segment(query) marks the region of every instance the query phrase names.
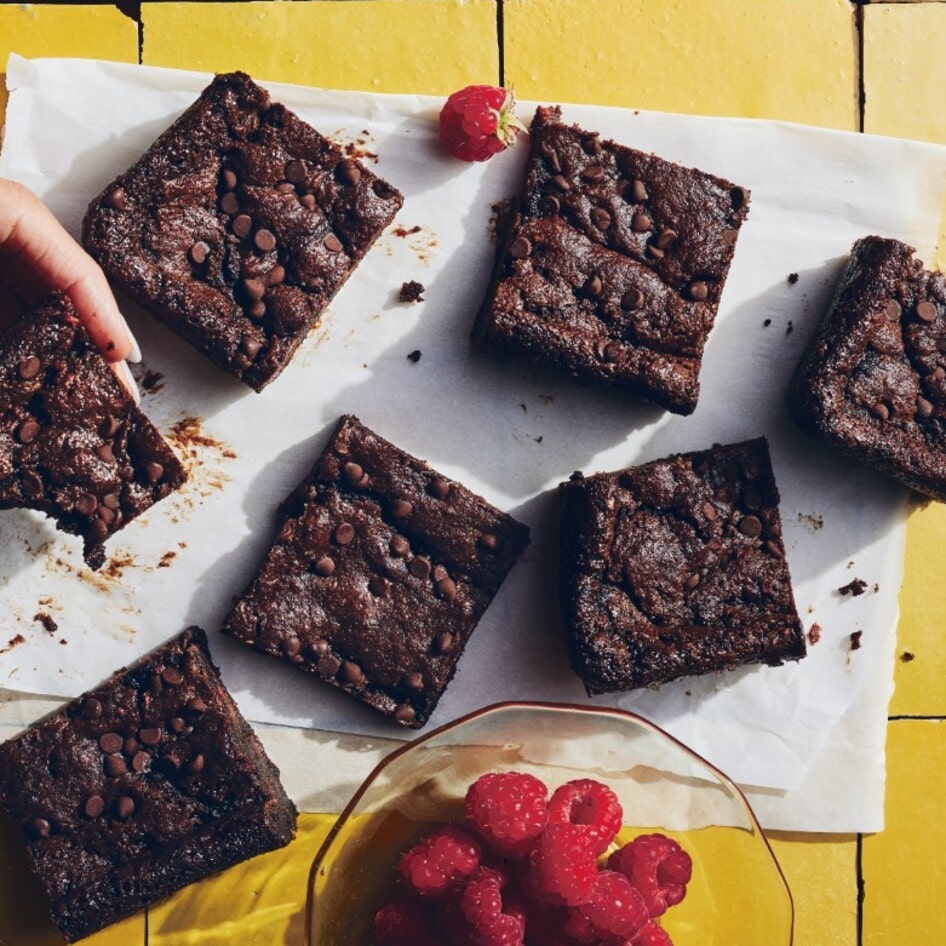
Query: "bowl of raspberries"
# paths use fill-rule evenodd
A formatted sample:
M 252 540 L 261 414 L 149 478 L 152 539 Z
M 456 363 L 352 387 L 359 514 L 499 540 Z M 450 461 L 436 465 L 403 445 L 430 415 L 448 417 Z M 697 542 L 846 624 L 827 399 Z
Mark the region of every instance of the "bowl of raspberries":
M 318 852 L 310 872 L 306 921 L 306 946 L 705 946 L 709 944 L 791 946 L 793 902 L 782 872 L 744 796 L 728 778 L 652 723 L 624 711 L 552 704 L 510 703 L 488 707 L 399 748 L 375 769 L 349 803 Z

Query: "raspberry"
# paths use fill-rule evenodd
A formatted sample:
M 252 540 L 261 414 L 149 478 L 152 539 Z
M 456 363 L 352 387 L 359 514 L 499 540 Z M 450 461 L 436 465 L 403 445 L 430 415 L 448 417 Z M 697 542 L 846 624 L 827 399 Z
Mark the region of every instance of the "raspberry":
M 386 904 L 375 916 L 375 933 L 377 946 L 438 946 L 439 942 L 431 916 L 423 906 L 413 901 L 399 898 Z
M 480 845 L 474 837 L 461 829 L 447 826 L 431 834 L 404 854 L 399 863 L 399 869 L 409 889 L 418 897 L 425 900 L 436 900 L 476 870 L 480 862 Z
M 549 824 L 568 823 L 585 826 L 588 834 L 593 843 L 596 854 L 603 854 L 617 835 L 623 820 L 623 811 L 615 793 L 603 783 L 590 779 L 581 779 L 568 782 L 555 791 L 549 803 Z
M 575 906 L 587 900 L 591 894 L 597 874 L 596 857 L 583 826 L 568 824 L 549 825 L 543 833 L 530 856 L 531 876 L 527 882 L 527 891 L 534 891 L 551 902 L 571 906 Z
M 604 869 L 597 874 L 589 900 L 573 908 L 568 921 L 575 921 L 566 925 L 566 931 L 577 938 L 586 931 L 592 935 L 588 942 L 594 939 L 618 939 L 622 942 L 635 939 L 649 919 L 647 906 L 642 895 L 623 874 Z
M 485 774 L 471 785 L 466 796 L 466 814 L 469 821 L 484 839 L 505 855 L 516 857 L 527 855 L 535 839 L 546 826 L 548 819 L 546 786 L 538 779 L 528 774 L 510 772 Z
M 440 113 L 439 124 L 440 139 L 452 156 L 465 161 L 484 161 L 513 144 L 523 126 L 513 114 L 515 98 L 511 90 L 484 85 L 472 85 L 452 94 L 447 100 Z
M 608 868 L 623 873 L 642 894 L 647 905 L 650 916 L 655 918 L 664 914 L 668 908 L 683 900 L 692 872 L 692 862 L 689 856 L 676 842 L 662 834 L 641 835 L 611 855 L 608 861 Z
M 674 946 L 670 937 L 654 920 L 649 920 L 642 930 L 640 935 L 637 939 L 633 941 L 633 946 Z
M 524 917 L 504 911 L 502 889 L 506 883 L 506 878 L 501 872 L 491 868 L 478 868 L 464 884 L 460 898 L 460 908 L 464 918 L 471 930 L 471 943 L 475 946 L 522 946 L 525 929 Z

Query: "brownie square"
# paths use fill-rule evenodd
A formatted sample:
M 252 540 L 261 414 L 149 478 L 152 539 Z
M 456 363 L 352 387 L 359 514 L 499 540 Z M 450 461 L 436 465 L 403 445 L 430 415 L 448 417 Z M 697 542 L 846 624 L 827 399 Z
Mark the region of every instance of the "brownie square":
M 226 690 L 210 657 L 204 631 L 192 627 L 0 748 L 0 801 L 24 832 L 30 863 L 51 900 L 53 919 L 68 942 L 80 939 L 203 877 L 264 852 L 286 845 L 294 836 L 296 811 L 280 784 L 277 771 Z
M 634 468 L 584 478 L 579 472 L 561 486 L 563 506 L 562 541 L 562 601 L 573 667 L 590 694 L 635 688 L 755 662 L 773 665 L 805 656 L 805 640 L 795 605 L 782 539 L 777 490 L 764 437 L 742 443 L 662 459 Z
M 310 476 L 284 504 L 281 530 L 257 577 L 226 620 L 224 631 L 265 653 L 277 656 L 341 689 L 404 726 L 418 728 L 425 724 L 452 677 L 467 641 L 529 538 L 528 528 L 372 432 L 353 416 L 343 417 Z
M 474 339 L 486 350 L 522 356 L 591 383 L 617 387 L 680 414 L 691 414 L 697 405 L 702 351 L 714 321 L 740 229 L 748 212 L 749 192 L 727 181 L 600 138 L 598 134 L 561 123 L 559 108 L 538 108 L 530 130 L 531 147 L 522 199 L 498 255 L 494 278 L 474 331 Z
M 221 367 L 258 391 L 281 372 L 326 306 L 400 208 L 403 195 L 280 104 L 271 103 L 268 93 L 242 72 L 217 76 L 197 100 L 130 169 L 121 175 L 91 203 L 84 222 L 83 242 L 112 281 Z
M 914 249 L 896 240 L 870 236 L 856 241 L 830 304 L 797 369 L 789 391 L 789 407 L 797 422 L 809 433 L 896 478 L 921 493 L 946 502 L 946 279 L 941 273 L 928 271 L 913 257 Z
M 39 510 L 54 518 L 60 529 L 83 537 L 86 562 L 95 569 L 104 562 L 104 543 L 108 537 L 184 483 L 186 475 L 174 452 L 138 407 L 88 336 L 67 296 L 58 294 L 48 298 L 0 337 L 0 508 L 26 507 Z

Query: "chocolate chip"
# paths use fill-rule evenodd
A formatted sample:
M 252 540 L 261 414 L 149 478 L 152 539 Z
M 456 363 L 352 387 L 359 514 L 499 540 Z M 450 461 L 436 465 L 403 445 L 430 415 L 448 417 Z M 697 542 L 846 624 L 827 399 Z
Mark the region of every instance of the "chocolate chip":
M 337 169 L 339 178 L 345 183 L 353 186 L 359 183 L 362 175 L 361 171 L 356 162 L 351 159 L 346 159 L 339 163 Z
M 104 753 L 111 754 L 119 752 L 122 750 L 124 740 L 120 734 L 113 732 L 109 732 L 100 736 L 98 742 L 100 748 Z
M 286 180 L 294 184 L 302 183 L 306 179 L 307 173 L 307 168 L 305 162 L 299 159 L 294 159 L 286 164 L 284 171 L 284 175 Z
M 269 230 L 261 227 L 254 235 L 254 244 L 260 252 L 269 252 L 275 249 L 276 245 L 276 236 Z
M 257 301 L 250 306 L 248 313 L 252 318 L 259 319 L 263 318 L 265 316 L 267 309 L 265 303 L 261 301 Z
M 630 288 L 623 294 L 621 302 L 622 308 L 629 310 L 636 310 L 644 303 L 644 294 L 640 289 Z
M 88 516 L 93 514 L 98 505 L 98 500 L 93 494 L 82 494 L 76 502 L 76 509 L 81 515 Z
M 276 186 L 277 193 L 283 194 L 296 192 L 296 187 L 292 183 L 285 181 L 281 181 Z
M 164 474 L 164 466 L 156 461 L 149 461 L 144 468 L 145 475 L 149 483 L 153 485 L 160 481 Z
M 185 720 L 180 717 L 173 717 L 170 722 L 170 727 L 173 732 L 178 733 L 182 732 L 186 725 Z
M 430 485 L 430 491 L 437 499 L 444 500 L 448 497 L 451 489 L 451 485 L 449 481 L 442 479 L 435 479 Z
M 334 655 L 328 654 L 319 659 L 316 668 L 319 674 L 325 678 L 330 678 L 336 675 L 342 663 Z
M 886 421 L 889 417 L 890 413 L 889 408 L 882 402 L 877 402 L 869 407 L 870 413 L 876 418 L 882 421 Z
M 236 188 L 238 181 L 237 176 L 233 170 L 225 167 L 222 172 L 222 178 L 223 184 L 226 190 L 233 190 Z
M 205 758 L 203 754 L 197 754 L 187 763 L 187 771 L 191 774 L 198 774 L 203 771 L 205 764 Z
M 441 632 L 434 641 L 434 650 L 436 654 L 443 655 L 449 654 L 454 649 L 454 640 L 453 635 L 448 632 Z
M 231 228 L 234 234 L 241 238 L 245 238 L 249 236 L 253 228 L 253 222 L 251 217 L 246 214 L 240 214 L 233 218 Z
M 265 292 L 265 286 L 262 280 L 246 278 L 242 282 L 242 286 L 244 291 L 249 298 L 254 301 L 261 300 Z
M 285 268 L 281 265 L 277 264 L 269 272 L 266 276 L 265 279 L 267 286 L 273 286 L 282 284 L 284 282 L 286 274 Z
M 895 300 L 890 300 L 883 306 L 883 314 L 886 319 L 892 322 L 897 322 L 900 320 L 902 313 L 902 309 L 899 303 Z
M 127 205 L 127 197 L 125 189 L 119 186 L 115 188 L 107 195 L 106 202 L 112 209 L 122 211 L 126 209 Z
M 567 192 L 572 188 L 569 182 L 562 174 L 556 174 L 551 179 L 551 183 L 558 189 L 563 192 Z
M 405 724 L 412 724 L 416 717 L 416 712 L 413 707 L 408 704 L 402 703 L 397 706 L 394 715 L 395 719 L 399 722 Z
M 96 719 L 102 717 L 103 708 L 101 703 L 98 699 L 90 698 L 83 704 L 82 715 L 86 719 Z
M 149 754 L 143 751 L 138 751 L 133 756 L 131 760 L 131 768 L 134 773 L 141 773 L 147 765 L 150 759 Z
M 114 511 L 119 508 L 119 499 L 118 495 L 114 493 L 106 494 L 102 499 L 102 504 L 109 509 Z
M 232 192 L 227 192 L 222 197 L 220 201 L 220 207 L 223 212 L 230 215 L 237 214 L 239 210 L 239 202 L 236 195 Z
M 391 584 L 387 579 L 379 576 L 372 576 L 368 582 L 368 590 L 374 597 L 383 598 L 387 597 L 390 590 Z
M 24 421 L 20 426 L 18 430 L 18 438 L 22 444 L 26 444 L 31 443 L 37 436 L 41 429 L 40 425 L 36 420 L 31 418 Z
M 365 683 L 365 677 L 360 667 L 355 663 L 351 661 L 344 661 L 340 667 L 339 675 L 343 682 L 353 686 L 360 687 Z
M 435 582 L 439 581 L 444 578 L 449 577 L 449 574 L 445 566 L 441 565 L 435 565 L 431 573 L 434 581 Z
M 722 548 L 722 541 L 720 537 L 714 536 L 707 541 L 707 546 L 710 550 L 717 551 Z
M 398 557 L 406 558 L 410 550 L 409 542 L 402 536 L 397 535 L 391 538 L 390 546 L 391 552 Z
M 323 240 L 323 244 L 328 251 L 334 253 L 338 253 L 342 251 L 344 245 L 334 233 L 329 233 Z
M 455 600 L 457 593 L 457 587 L 454 581 L 448 577 L 446 577 L 436 582 L 436 590 L 439 595 L 446 600 L 451 601 Z
M 198 714 L 201 714 L 207 711 L 208 707 L 204 699 L 198 696 L 196 696 L 191 698 L 186 702 L 185 707 L 187 711 Z
M 395 196 L 395 190 L 386 182 L 380 179 L 376 179 L 372 184 L 372 189 L 377 196 L 384 200 L 390 199 Z
M 135 804 L 133 799 L 127 796 L 121 796 L 116 803 L 116 811 L 119 817 L 123 819 L 129 818 L 135 812 Z
M 51 831 L 51 827 L 48 821 L 42 818 L 34 818 L 30 824 L 30 830 L 34 837 L 43 839 L 49 837 Z
M 120 426 L 120 421 L 115 416 L 107 416 L 102 422 L 99 427 L 99 434 L 104 439 L 110 439 L 115 436 Z
M 96 448 L 95 452 L 99 459 L 106 463 L 110 463 L 114 461 L 114 454 L 111 445 L 106 443 Z
M 637 212 L 632 216 L 631 227 L 633 232 L 640 233 L 649 231 L 653 225 L 650 216 L 642 212 Z
M 174 775 L 180 770 L 181 762 L 177 755 L 173 753 L 169 753 L 161 757 L 159 761 L 161 769 L 170 775 Z
M 409 562 L 408 569 L 411 574 L 420 579 L 425 579 L 430 575 L 431 569 L 431 563 L 425 556 L 417 556 Z
M 762 533 L 762 523 L 759 518 L 753 515 L 747 515 L 740 520 L 738 524 L 738 530 L 744 535 L 750 538 L 757 538 Z
M 484 533 L 479 536 L 477 540 L 478 545 L 489 551 L 494 551 L 498 549 L 500 542 L 498 536 L 492 533 Z
M 659 232 L 657 239 L 657 247 L 662 250 L 666 250 L 678 239 L 678 233 L 674 230 L 670 228 L 665 228 Z
M 92 523 L 89 529 L 89 535 L 97 542 L 103 542 L 109 535 L 108 527 L 100 519 L 96 519 Z
M 355 483 L 362 479 L 364 472 L 363 468 L 357 462 L 347 462 L 343 468 L 344 475 L 351 483 Z
M 613 362 L 619 359 L 623 350 L 622 346 L 619 342 L 612 340 L 609 341 L 603 340 L 599 344 L 599 356 L 608 362 Z
M 560 159 L 557 153 L 553 151 L 548 151 L 544 156 L 549 165 L 555 173 L 560 173 L 562 171 L 562 167 Z
M 916 405 L 917 414 L 922 418 L 927 418 L 931 416 L 933 412 L 933 404 L 929 401 L 922 397 L 918 397 Z
M 85 802 L 83 808 L 85 814 L 91 818 L 97 818 L 104 812 L 105 806 L 104 799 L 98 795 L 91 795 Z
M 141 748 L 140 743 L 133 737 L 127 737 L 123 743 L 122 750 L 126 756 L 131 756 Z
M 658 260 L 665 258 L 665 252 L 655 244 L 648 244 L 645 249 L 646 253 L 650 258 Z
M 167 666 L 161 672 L 161 678 L 168 686 L 178 686 L 182 683 L 184 678 L 183 675 L 178 668 L 171 666 Z
M 151 727 L 139 730 L 138 737 L 143 744 L 149 746 L 154 746 L 158 744 L 162 737 L 162 731 L 156 727 Z
M 18 368 L 18 372 L 21 379 L 25 380 L 29 380 L 35 377 L 40 372 L 41 364 L 40 359 L 33 354 L 21 360 Z
M 210 251 L 210 247 L 205 241 L 198 241 L 191 246 L 189 252 L 189 256 L 192 262 L 196 265 L 200 265 L 204 263 Z
M 400 499 L 395 501 L 392 507 L 392 513 L 397 518 L 405 518 L 411 515 L 413 511 L 413 504 L 409 501 L 405 499 Z
M 686 588 L 690 590 L 695 589 L 699 585 L 700 581 L 700 576 L 696 573 L 692 573 L 687 579 L 685 583 Z
M 550 194 L 543 197 L 540 203 L 541 210 L 550 215 L 558 214 L 561 208 L 560 200 L 553 195 Z
M 334 535 L 334 539 L 337 544 L 343 546 L 351 543 L 355 536 L 355 528 L 349 523 L 341 523 L 335 530 Z
M 641 203 L 648 200 L 649 195 L 645 185 L 641 180 L 637 179 L 632 181 L 628 191 L 634 203 Z
M 583 287 L 583 292 L 588 296 L 594 298 L 600 297 L 602 293 L 603 287 L 602 281 L 598 275 L 593 275 L 587 279 Z
M 696 281 L 689 285 L 687 292 L 688 298 L 694 301 L 700 302 L 705 301 L 708 297 L 708 288 L 706 283 L 701 281 Z
M 727 229 L 722 232 L 721 238 L 724 243 L 730 246 L 734 245 L 737 240 L 739 232 L 737 229 Z
M 749 196 L 748 191 L 742 187 L 738 186 L 731 189 L 730 193 L 730 197 L 733 209 L 738 210 L 742 208 L 747 203 Z
M 300 197 L 300 203 L 307 209 L 311 211 L 315 210 L 317 203 L 314 194 L 308 193 Z
M 606 210 L 602 208 L 594 208 L 590 214 L 590 218 L 593 224 L 599 229 L 603 231 L 608 229 L 611 224 L 612 219 L 610 213 Z
M 928 301 L 922 301 L 916 305 L 916 314 L 918 318 L 924 322 L 929 323 L 935 321 L 938 313 L 935 305 Z
M 519 235 L 512 243 L 509 250 L 511 257 L 518 259 L 523 259 L 528 257 L 532 251 L 532 244 L 526 237 Z
M 105 773 L 110 777 L 115 778 L 127 773 L 128 769 L 127 765 L 124 759 L 121 755 L 116 754 L 106 756 L 104 764 Z
M 582 177 L 586 180 L 593 183 L 599 182 L 604 178 L 605 174 L 604 168 L 597 164 L 591 164 L 582 169 Z
M 42 479 L 39 475 L 31 471 L 24 476 L 22 482 L 22 487 L 23 491 L 26 496 L 34 499 L 39 497 L 43 494 L 44 486 Z
M 317 657 L 325 656 L 331 650 L 329 642 L 323 638 L 315 638 L 308 646 L 311 653 Z
M 96 510 L 96 514 L 100 520 L 108 527 L 115 519 L 115 512 L 106 506 L 100 504 Z
M 336 566 L 334 560 L 328 556 L 322 556 L 315 564 L 315 570 L 317 574 L 323 577 L 327 577 L 333 574 Z
M 407 674 L 405 678 L 405 686 L 410 689 L 415 690 L 421 690 L 424 686 L 424 680 L 422 674 L 416 670 Z

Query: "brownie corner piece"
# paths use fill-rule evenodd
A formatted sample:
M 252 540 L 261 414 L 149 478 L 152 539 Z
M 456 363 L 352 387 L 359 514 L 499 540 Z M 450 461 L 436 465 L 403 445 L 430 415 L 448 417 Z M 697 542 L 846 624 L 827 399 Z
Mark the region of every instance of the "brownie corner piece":
M 90 339 L 67 296 L 55 293 L 0 336 L 0 508 L 24 507 L 39 510 L 54 518 L 60 529 L 83 537 L 86 562 L 95 569 L 103 563 L 106 539 L 180 486 L 187 476 L 175 453 L 136 404 Z
M 405 727 L 423 727 L 454 674 L 465 644 L 529 539 L 529 529 L 460 484 L 383 439 L 350 415 L 343 417 L 309 477 L 283 504 L 281 530 L 254 581 L 228 617 L 223 630 L 264 653 L 282 658 L 356 698 Z
M 829 306 L 793 377 L 788 396 L 790 412 L 805 431 L 933 498 L 946 502 L 946 277 L 924 269 L 913 248 L 897 240 L 868 236 L 856 241 Z
M 587 477 L 577 474 L 562 486 L 562 602 L 573 667 L 590 694 L 638 688 L 751 663 L 777 664 L 806 656 L 805 638 L 794 600 L 782 538 L 778 495 L 765 439 L 759 439 L 666 458 L 634 468 Z
M 538 108 L 530 133 L 531 148 L 521 201 L 498 253 L 493 279 L 474 328 L 474 341 L 485 350 L 517 356 L 545 365 L 587 383 L 615 387 L 679 414 L 693 413 L 699 396 L 699 374 L 705 343 L 714 322 L 740 230 L 749 209 L 750 191 L 720 178 L 601 138 L 598 134 L 562 122 L 559 108 Z
M 219 74 L 198 98 L 131 168 L 122 174 L 91 202 L 83 226 L 83 242 L 114 283 L 226 371 L 259 392 L 285 368 L 303 338 L 404 202 L 400 192 L 279 103 L 272 103 L 268 93 L 243 73 Z
M 255 855 L 286 845 L 295 835 L 296 810 L 279 782 L 279 774 L 223 685 L 210 656 L 203 630 L 192 627 L 0 747 L 0 802 L 22 829 L 31 866 L 50 898 L 53 919 L 68 942 L 79 940 L 202 878 Z

